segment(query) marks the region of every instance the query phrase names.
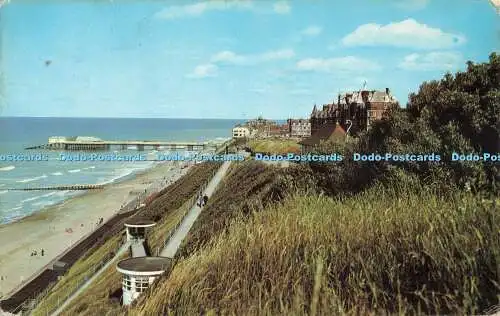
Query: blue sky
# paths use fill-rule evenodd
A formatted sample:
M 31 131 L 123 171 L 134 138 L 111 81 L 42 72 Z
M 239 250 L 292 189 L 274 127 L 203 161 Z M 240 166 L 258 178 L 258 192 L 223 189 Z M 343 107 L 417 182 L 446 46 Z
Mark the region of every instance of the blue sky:
M 0 8 L 1 49 L 0 62 L 0 115 L 5 116 L 229 118 L 249 118 L 262 115 L 268 118 L 308 117 L 313 105 L 332 102 L 340 91 L 360 89 L 366 79 L 368 89 L 383 89 L 388 86 L 402 104 L 406 104 L 408 93 L 417 90 L 422 81 L 441 78 L 445 72 L 463 69 L 467 60 L 482 62 L 487 60 L 490 53 L 499 49 L 498 27 L 499 17 L 488 0 L 435 0 L 263 1 L 213 1 L 209 2 L 181 1 L 13 1 Z

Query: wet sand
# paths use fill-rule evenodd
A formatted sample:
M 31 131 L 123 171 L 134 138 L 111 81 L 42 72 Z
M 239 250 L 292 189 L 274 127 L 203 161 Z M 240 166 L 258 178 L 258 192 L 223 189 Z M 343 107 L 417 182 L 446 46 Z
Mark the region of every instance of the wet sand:
M 189 168 L 181 169 L 180 165 L 173 162 L 160 164 L 139 174 L 132 178 L 119 183 L 111 184 L 102 190 L 90 191 L 85 194 L 72 198 L 58 205 L 50 206 L 39 212 L 16 222 L 0 226 L 0 278 L 0 297 L 5 296 L 77 241 L 95 229 L 100 218 L 104 218 L 104 223 L 120 210 L 121 206 L 134 199 L 147 188 L 165 186 L 165 182 L 174 181 L 186 173 Z M 38 256 L 29 256 L 36 249 Z M 43 258 L 41 254 L 42 247 L 45 251 Z M 67 228 L 71 228 L 72 232 L 68 232 Z

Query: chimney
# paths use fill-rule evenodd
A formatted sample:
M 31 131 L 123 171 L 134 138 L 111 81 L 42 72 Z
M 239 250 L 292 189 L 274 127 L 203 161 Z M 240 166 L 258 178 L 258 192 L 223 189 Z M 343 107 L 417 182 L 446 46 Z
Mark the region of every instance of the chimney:
M 386 88 L 386 95 L 389 95 L 390 93 L 390 89 L 388 88 Z

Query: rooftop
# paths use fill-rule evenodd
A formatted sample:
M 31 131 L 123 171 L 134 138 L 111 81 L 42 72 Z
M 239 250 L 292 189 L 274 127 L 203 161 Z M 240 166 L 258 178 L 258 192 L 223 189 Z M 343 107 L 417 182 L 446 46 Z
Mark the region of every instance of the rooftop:
M 135 272 L 163 272 L 167 270 L 171 265 L 172 259 L 165 257 L 158 257 L 154 256 L 150 257 L 146 256 L 147 257 L 138 257 L 125 259 L 121 261 L 117 264 L 117 270 L 122 273 L 128 273 L 132 274 Z
M 142 227 L 150 227 L 156 225 L 156 222 L 153 221 L 148 219 L 140 218 L 131 218 L 125 221 L 125 226 Z
M 334 125 L 332 123 L 321 128 L 315 133 L 310 137 L 298 143 L 306 146 L 310 146 L 319 145 L 323 141 L 330 139 L 338 139 L 344 137 L 346 134 L 345 130 L 338 123 Z

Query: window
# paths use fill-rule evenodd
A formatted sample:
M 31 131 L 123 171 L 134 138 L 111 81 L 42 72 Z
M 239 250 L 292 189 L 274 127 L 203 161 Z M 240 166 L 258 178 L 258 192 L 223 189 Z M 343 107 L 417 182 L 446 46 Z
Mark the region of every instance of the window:
M 131 289 L 131 279 L 129 275 L 124 274 L 123 277 L 123 285 L 124 289 L 128 290 L 129 292 Z
M 136 276 L 135 281 L 135 283 L 136 291 L 140 293 L 144 292 L 149 286 L 149 277 L 140 276 Z

